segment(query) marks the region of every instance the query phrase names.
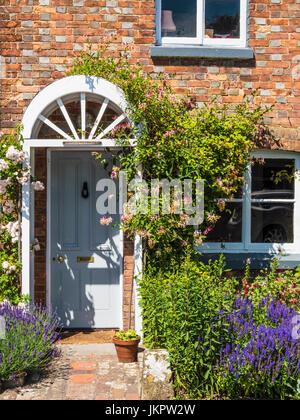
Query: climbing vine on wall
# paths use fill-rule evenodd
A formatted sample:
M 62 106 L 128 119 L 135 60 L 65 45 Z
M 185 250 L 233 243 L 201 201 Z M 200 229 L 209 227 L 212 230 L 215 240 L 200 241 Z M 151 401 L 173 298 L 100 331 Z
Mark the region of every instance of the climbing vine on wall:
M 142 168 L 142 175 L 150 190 L 151 180 L 156 179 L 178 180 L 191 179 L 195 184 L 197 179 L 203 179 L 205 188 L 204 220 L 197 230 L 188 225 L 188 217 L 186 213 L 177 214 L 170 208 L 170 214 L 152 214 L 151 209 L 145 214 L 132 214 L 130 207 L 125 208 L 123 216 L 123 227 L 132 236 L 137 232 L 144 240 L 144 249 L 148 254 L 163 258 L 194 244 L 200 245 L 219 218 L 222 211 L 226 211 L 226 199 L 232 199 L 244 181 L 244 173 L 250 160 L 249 153 L 263 137 L 266 130 L 263 123 L 264 116 L 269 110 L 256 105 L 255 94 L 245 97 L 243 103 L 233 105 L 223 104 L 219 98 L 213 98 L 211 102 L 199 107 L 191 97 L 176 97 L 168 83 L 168 74 L 161 74 L 155 78 L 150 74 L 145 72 L 139 64 L 132 64 L 130 47 L 125 47 L 123 52 L 115 52 L 113 43 L 109 40 L 104 44 L 95 48 L 92 44 L 76 58 L 69 75 L 79 74 L 101 77 L 113 83 L 122 89 L 129 105 L 126 111 L 130 124 L 116 126 L 113 134 L 123 145 L 127 145 L 127 152 L 121 156 L 122 170 L 126 170 L 130 181 L 137 175 L 137 168 Z M 133 146 L 125 142 L 134 136 L 137 140 Z
M 9 134 L 2 136 L 0 146 L 0 202 L 1 208 L 0 231 L 0 244 L 1 248 L 0 257 L 0 301 L 6 299 L 15 305 L 21 300 L 26 299 L 26 297 L 21 297 L 20 293 L 21 253 L 21 202 L 22 186 L 30 182 L 35 191 L 39 191 L 45 189 L 42 183 L 33 179 L 30 174 L 30 167 L 26 162 L 26 156 L 22 149 L 23 140 L 21 134 L 21 126 L 19 126 Z

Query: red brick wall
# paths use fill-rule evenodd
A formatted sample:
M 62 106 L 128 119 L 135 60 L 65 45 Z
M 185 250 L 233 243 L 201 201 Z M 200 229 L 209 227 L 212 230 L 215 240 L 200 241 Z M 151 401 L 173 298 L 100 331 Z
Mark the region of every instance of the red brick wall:
M 254 60 L 167 58 L 151 60 L 150 49 L 155 39 L 155 18 L 154 1 L 88 0 L 0 0 L 0 20 L 1 24 L 0 43 L 0 53 L 5 62 L 5 72 L 2 70 L 0 108 L 1 131 L 6 132 L 20 122 L 25 109 L 36 94 L 49 83 L 66 75 L 66 70 L 77 53 L 85 47 L 86 37 L 96 46 L 107 34 L 119 30 L 119 40 L 114 43 L 114 49 L 122 49 L 122 42 L 134 44 L 135 49 L 132 55 L 132 63 L 140 62 L 145 70 L 155 73 L 164 72 L 169 74 L 169 83 L 178 95 L 191 94 L 199 104 L 209 101 L 211 95 L 219 94 L 223 89 L 227 90 L 227 96 L 223 97 L 223 102 L 234 103 L 241 102 L 244 93 L 249 93 L 251 89 L 258 89 L 260 94 L 258 100 L 267 105 L 275 105 L 273 110 L 265 119 L 285 149 L 300 150 L 300 66 L 300 28 L 299 24 L 300 12 L 299 0 L 250 0 L 250 45 L 254 50 L 255 56 Z M 125 242 L 124 273 L 124 326 L 128 324 L 133 267 L 132 246 Z M 45 300 L 45 248 L 36 258 L 36 281 L 35 292 L 38 299 Z M 35 203 L 36 217 L 36 235 L 42 244 L 46 243 L 45 220 L 45 192 L 42 199 Z M 37 176 L 45 181 L 45 152 L 37 151 Z
M 134 283 L 133 279 L 134 273 L 134 245 L 133 241 L 130 241 L 124 234 L 124 251 L 123 274 L 123 328 L 126 329 L 130 328 L 134 329 L 135 321 L 135 314 L 134 299 L 135 299 L 133 287 Z
M 122 42 L 134 43 L 133 62 L 139 61 L 145 69 L 155 73 L 160 72 L 173 73 L 169 81 L 177 94 L 189 93 L 195 96 L 197 102 L 209 101 L 209 96 L 220 93 L 229 83 L 233 83 L 223 101 L 230 102 L 240 102 L 244 93 L 249 92 L 250 88 L 260 89 L 260 100 L 266 104 L 274 104 L 274 110 L 267 118 L 267 122 L 274 127 L 284 127 L 278 133 L 287 148 L 299 150 L 299 136 L 300 116 L 299 91 L 300 78 L 293 79 L 292 72 L 300 62 L 299 0 L 250 0 L 250 45 L 255 50 L 255 60 L 229 60 L 184 59 L 176 58 L 151 60 L 149 52 L 154 42 L 155 30 L 154 1 L 87 0 L 6 0 L 1 8 L 1 55 L 5 58 L 7 71 L 2 83 L 1 112 L 1 126 L 3 130 L 10 128 L 20 121 L 25 108 L 33 97 L 42 87 L 63 76 L 74 55 L 84 47 L 86 41 L 85 34 L 96 45 L 109 33 L 115 30 L 120 30 L 119 44 L 114 44 L 117 49 Z
M 41 250 L 35 253 L 34 271 L 35 275 L 34 290 L 35 301 L 44 305 L 46 304 L 46 253 L 47 233 L 46 229 L 47 221 L 46 223 L 47 201 L 47 189 L 36 193 L 34 210 L 35 212 L 35 236 L 39 241 Z M 35 156 L 35 174 L 37 178 L 44 183 L 45 187 L 47 186 L 47 178 L 46 149 L 36 149 Z

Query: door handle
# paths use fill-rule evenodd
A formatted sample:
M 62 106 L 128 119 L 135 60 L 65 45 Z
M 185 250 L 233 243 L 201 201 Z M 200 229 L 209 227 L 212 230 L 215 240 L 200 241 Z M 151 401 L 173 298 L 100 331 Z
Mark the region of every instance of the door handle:
M 59 263 L 63 263 L 64 262 L 64 258 L 61 256 L 60 255 L 57 259 Z

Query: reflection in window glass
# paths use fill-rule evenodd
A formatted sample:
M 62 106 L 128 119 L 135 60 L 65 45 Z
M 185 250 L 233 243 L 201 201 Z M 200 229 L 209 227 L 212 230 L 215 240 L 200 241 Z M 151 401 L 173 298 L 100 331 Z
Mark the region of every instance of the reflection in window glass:
M 253 203 L 251 209 L 251 239 L 252 243 L 293 243 L 293 217 L 294 205 L 290 203 Z
M 240 0 L 205 0 L 205 38 L 240 38 Z
M 295 162 L 291 159 L 266 159 L 261 162 L 263 163 L 256 162 L 252 168 L 252 188 L 251 199 L 294 199 L 294 180 Z
M 197 0 L 188 0 L 184 1 L 180 0 L 162 0 L 162 37 L 196 37 L 197 32 L 196 28 L 197 14 Z
M 242 241 L 242 203 L 227 203 L 226 208 L 221 214 L 221 218 L 216 224 L 214 228 L 208 235 L 206 241 L 209 242 L 236 242 L 238 243 Z

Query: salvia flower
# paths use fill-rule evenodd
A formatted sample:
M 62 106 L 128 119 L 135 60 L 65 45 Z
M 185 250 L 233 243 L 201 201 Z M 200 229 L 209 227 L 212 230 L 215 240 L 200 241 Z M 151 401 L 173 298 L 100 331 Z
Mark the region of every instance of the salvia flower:
M 276 391 L 274 387 L 282 388 L 284 384 L 282 378 L 289 378 L 292 384 L 300 376 L 300 342 L 292 336 L 292 322 L 296 315 L 296 311 L 268 297 L 261 299 L 257 309 L 250 298 L 237 297 L 230 311 L 220 312 L 218 320 L 222 322 L 226 327 L 227 341 L 220 349 L 219 361 L 215 370 L 228 381 L 234 383 L 238 393 L 249 392 L 249 384 L 252 384 L 253 393 L 259 394 L 259 389 L 264 388 L 268 389 L 270 393 Z M 265 325 L 260 324 L 256 321 L 259 317 L 263 317 Z

